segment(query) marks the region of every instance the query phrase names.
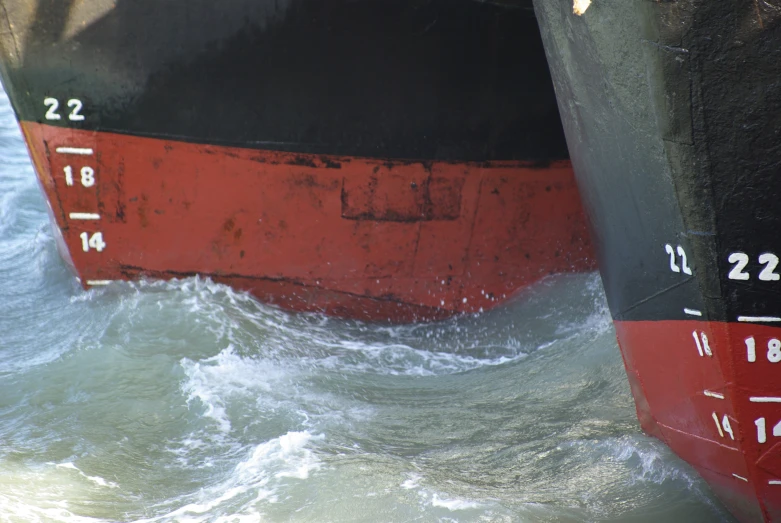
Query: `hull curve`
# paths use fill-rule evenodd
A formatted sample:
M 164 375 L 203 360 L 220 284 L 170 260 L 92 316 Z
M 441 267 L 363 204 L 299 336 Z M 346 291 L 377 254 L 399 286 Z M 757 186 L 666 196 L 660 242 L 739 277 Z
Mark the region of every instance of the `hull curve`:
M 545 275 L 560 272 L 592 270 L 590 244 L 571 167 L 565 160 L 543 168 L 524 162 L 488 162 L 476 163 L 401 161 L 246 149 L 73 130 L 26 122 L 21 125 L 40 178 L 82 283 L 88 287 L 118 279 L 182 277 L 199 274 L 250 292 L 262 300 L 295 310 L 316 311 L 362 319 L 404 321 L 435 319 L 490 309 Z

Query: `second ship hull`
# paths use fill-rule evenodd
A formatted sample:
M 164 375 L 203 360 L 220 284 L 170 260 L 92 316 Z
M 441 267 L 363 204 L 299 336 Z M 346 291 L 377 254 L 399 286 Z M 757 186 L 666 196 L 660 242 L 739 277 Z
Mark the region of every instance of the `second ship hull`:
M 738 519 L 746 522 L 781 521 L 781 283 L 778 267 L 781 254 L 781 150 L 777 133 L 781 127 L 781 20 L 778 2 L 728 1 L 627 2 L 623 0 L 576 2 L 575 13 L 570 0 L 535 0 L 578 182 L 594 229 L 601 274 L 642 427 L 695 467 Z

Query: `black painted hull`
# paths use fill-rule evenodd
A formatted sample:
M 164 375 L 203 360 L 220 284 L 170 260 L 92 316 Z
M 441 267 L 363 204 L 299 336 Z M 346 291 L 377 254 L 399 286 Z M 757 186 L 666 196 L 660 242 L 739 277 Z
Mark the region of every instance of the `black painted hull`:
M 92 115 L 79 128 L 275 150 L 370 157 L 468 161 L 529 160 L 541 162 L 568 157 L 544 55 L 530 1 L 487 3 L 470 0 L 335 1 L 297 0 L 266 1 L 240 0 L 223 4 L 209 0 L 162 2 L 155 0 L 98 0 L 84 4 L 70 0 L 5 0 L 6 19 L 0 15 L 0 28 L 5 84 L 21 121 L 44 121 L 41 102 L 47 97 L 82 99 Z M 46 122 L 65 127 L 73 123 L 63 120 Z

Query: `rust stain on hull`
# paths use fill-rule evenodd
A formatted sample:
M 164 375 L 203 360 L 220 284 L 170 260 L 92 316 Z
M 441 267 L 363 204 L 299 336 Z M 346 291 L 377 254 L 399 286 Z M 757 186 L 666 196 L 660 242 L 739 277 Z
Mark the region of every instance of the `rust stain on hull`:
M 202 145 L 106 133 L 84 132 L 22 122 L 36 167 L 50 173 L 51 183 L 43 185 L 48 198 L 59 211 L 55 214 L 82 282 L 134 278 L 143 274 L 162 278 L 200 274 L 251 292 L 261 300 L 295 310 L 315 311 L 370 320 L 406 321 L 432 319 L 489 309 L 545 275 L 558 272 L 595 270 L 595 262 L 570 163 L 559 161 L 543 168 L 522 162 L 469 163 L 419 162 L 332 157 Z M 45 156 L 45 150 L 77 145 L 88 141 L 97 153 L 76 160 L 95 169 L 96 183 L 91 187 L 65 184 L 64 165 L 75 158 L 59 155 Z M 83 249 L 82 236 L 100 232 L 107 247 L 100 252 Z M 67 213 L 74 212 L 102 212 L 100 221 L 70 221 Z

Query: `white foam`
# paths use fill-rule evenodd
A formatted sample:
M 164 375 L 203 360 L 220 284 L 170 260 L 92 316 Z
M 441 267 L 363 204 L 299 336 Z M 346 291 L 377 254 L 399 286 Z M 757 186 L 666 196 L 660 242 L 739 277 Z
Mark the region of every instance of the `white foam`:
M 133 302 L 140 307 L 123 306 L 125 310 L 143 309 L 149 293 L 172 292 L 167 302 L 190 312 L 189 317 L 219 345 L 231 345 L 243 354 L 252 353 L 305 370 L 328 369 L 342 372 L 387 375 L 431 376 L 466 372 L 483 367 L 506 365 L 523 359 L 536 350 L 554 345 L 561 340 L 579 336 L 585 330 L 610 330 L 611 324 L 599 286 L 598 276 L 588 277 L 587 286 L 594 286 L 595 302 L 590 316 L 576 319 L 565 325 L 558 316 L 542 323 L 558 325 L 556 331 L 548 333 L 553 337 L 540 340 L 536 333 L 538 320 L 557 308 L 555 291 L 569 283 L 566 278 L 548 278 L 528 292 L 537 305 L 511 305 L 495 312 L 489 312 L 490 322 L 469 317 L 461 317 L 437 323 L 396 326 L 376 325 L 332 319 L 316 314 L 291 314 L 259 303 L 248 294 L 198 276 L 165 282 L 148 280 L 123 285 L 134 290 Z M 209 415 L 226 431 L 230 430 L 223 406 L 211 396 L 201 396 Z M 87 292 L 104 293 L 107 288 Z M 195 400 L 198 394 L 193 390 L 191 400 Z M 161 299 L 153 302 L 159 306 Z
M 583 447 L 583 452 L 597 459 L 600 455 L 607 456 L 608 460 L 623 464 L 625 478 L 621 482 L 626 485 L 635 485 L 645 483 L 660 485 L 668 481 L 674 481 L 683 483 L 686 489 L 693 492 L 707 504 L 712 504 L 709 500 L 706 487 L 702 479 L 688 465 L 674 458 L 672 452 L 660 443 L 645 436 L 637 435 L 626 435 L 620 437 L 608 438 L 598 441 L 574 441 L 563 446 L 572 446 Z
M 312 440 L 320 441 L 324 439 L 324 435 L 313 436 L 308 432 L 290 432 L 274 440 L 257 446 L 248 460 L 239 464 L 236 468 L 237 473 L 250 479 L 259 477 L 266 473 L 268 464 L 274 463 L 279 465 L 279 470 L 273 475 L 277 478 L 290 478 L 305 479 L 309 478 L 309 473 L 320 468 L 319 460 L 315 456 L 306 446 Z
M 204 407 L 203 416 L 212 419 L 221 433 L 230 434 L 232 426 L 226 405 L 236 398 L 252 398 L 256 401 L 262 401 L 269 410 L 280 406 L 280 396 L 291 403 L 296 399 L 277 391 L 293 391 L 295 382 L 299 373 L 295 367 L 287 366 L 275 361 L 242 357 L 236 353 L 232 345 L 213 356 L 196 362 L 184 357 L 180 362 L 187 379 L 182 385 L 182 390 L 187 396 L 187 402 L 191 409 L 198 404 Z
M 232 515 L 220 516 L 213 520 L 214 523 L 260 523 L 262 519 L 260 514 L 247 514 L 243 515 L 239 514 L 234 514 Z
M 477 509 L 482 507 L 481 503 L 460 499 L 446 499 L 440 498 L 437 494 L 433 494 L 431 502 L 432 506 L 445 508 L 451 511 Z
M 68 469 L 76 471 L 83 477 L 87 479 L 93 483 L 101 487 L 112 488 L 118 488 L 117 484 L 111 481 L 107 481 L 101 477 L 97 476 L 91 476 L 86 474 L 82 471 L 74 464 L 71 462 L 56 464 L 56 468 Z
M 262 502 L 272 503 L 277 501 L 276 493 L 289 482 L 306 480 L 311 473 L 321 468 L 321 463 L 315 454 L 309 447 L 312 442 L 324 440 L 324 435 L 314 435 L 305 431 L 291 431 L 279 437 L 257 445 L 245 459 L 237 464 L 231 474 L 223 481 L 204 489 L 193 495 L 194 499 L 171 511 L 152 518 L 137 520 L 137 523 L 155 523 L 172 520 L 177 522 L 200 523 L 215 521 L 213 516 L 215 512 L 231 512 L 231 516 L 222 516 L 217 521 L 234 522 L 232 521 L 253 522 L 262 520 L 258 505 Z
M 669 455 L 665 458 L 661 453 L 661 448 L 636 440 L 628 435 L 620 438 L 610 438 L 602 442 L 600 446 L 604 448 L 617 460 L 625 463 L 631 467 L 631 482 L 649 482 L 660 484 L 668 480 L 681 480 L 686 483 L 688 488 L 692 488 L 697 480 L 697 478 L 669 460 Z
M 225 406 L 222 399 L 212 386 L 210 385 L 215 373 L 225 370 L 217 365 L 207 365 L 215 359 L 197 363 L 185 358 L 180 362 L 189 379 L 183 386 L 183 390 L 187 393 L 187 402 L 190 407 L 197 399 L 205 408 L 204 416 L 214 420 L 222 433 L 229 433 L 231 429 L 231 424 L 226 412 Z M 232 355 L 232 351 L 228 349 L 228 355 L 222 356 L 225 350 L 215 358 L 229 359 Z
M 368 343 L 352 340 L 345 340 L 338 343 L 323 343 L 323 345 L 336 349 L 333 354 L 316 358 L 304 357 L 309 364 L 323 368 L 355 373 L 367 373 L 384 375 L 433 376 L 465 372 L 487 366 L 496 366 L 527 358 L 527 353 L 520 353 L 514 356 L 501 356 L 494 358 L 483 358 L 455 353 L 441 352 L 415 348 L 408 345 L 397 344 Z
M 442 493 L 432 492 L 425 488 L 419 488 L 423 475 L 415 472 L 407 473 L 407 479 L 401 483 L 400 487 L 406 490 L 415 490 L 422 504 L 440 508 L 444 508 L 450 511 L 481 509 L 487 508 L 485 504 L 472 500 L 453 497 L 445 497 Z
M 421 479 L 423 479 L 421 475 L 416 473 L 412 473 L 408 475 L 408 478 L 401 485 L 402 488 L 407 489 L 414 489 L 418 487 Z

